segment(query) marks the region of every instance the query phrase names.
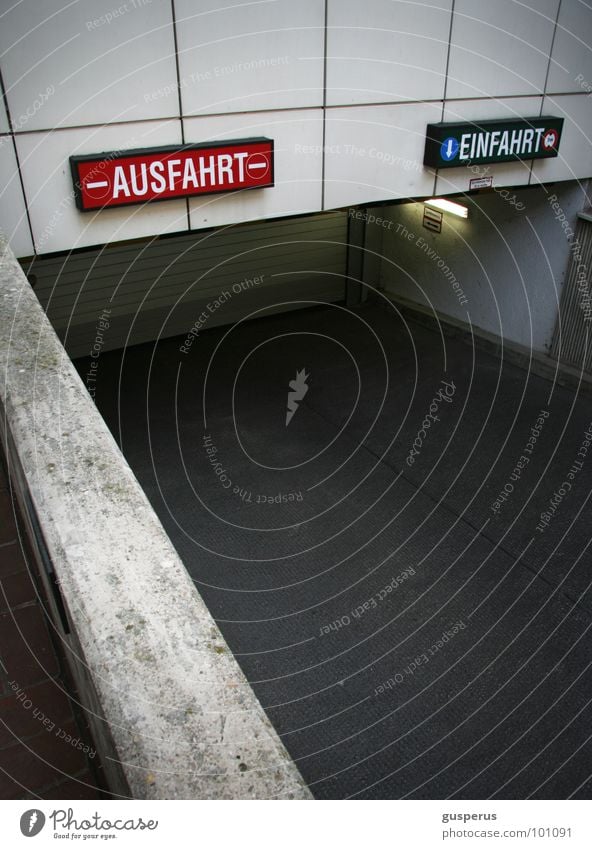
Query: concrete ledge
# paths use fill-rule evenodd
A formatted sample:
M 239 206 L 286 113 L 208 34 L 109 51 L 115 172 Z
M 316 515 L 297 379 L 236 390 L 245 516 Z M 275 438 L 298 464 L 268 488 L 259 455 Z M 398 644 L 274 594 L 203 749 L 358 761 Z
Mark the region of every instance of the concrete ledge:
M 206 608 L 154 512 L 80 380 L 4 238 L 0 236 L 0 398 L 6 419 L 1 430 L 10 432 L 22 472 L 23 483 L 38 518 L 45 545 L 55 572 L 73 636 L 66 638 L 71 650 L 82 653 L 74 668 L 88 697 L 89 720 L 97 741 L 105 739 L 105 721 L 113 740 L 113 751 L 101 753 L 122 776 L 132 796 L 145 799 L 210 798 L 312 798 Z
M 583 373 L 546 355 L 515 343 L 506 340 L 473 325 L 472 332 L 466 323 L 445 314 L 439 314 L 437 322 L 432 311 L 412 301 L 394 296 L 384 290 L 383 294 L 410 318 L 432 329 L 439 326 L 446 335 L 460 339 L 468 344 L 473 345 L 473 337 L 480 348 L 523 369 L 543 378 L 574 389 L 580 388 L 580 392 L 592 393 L 592 375 Z

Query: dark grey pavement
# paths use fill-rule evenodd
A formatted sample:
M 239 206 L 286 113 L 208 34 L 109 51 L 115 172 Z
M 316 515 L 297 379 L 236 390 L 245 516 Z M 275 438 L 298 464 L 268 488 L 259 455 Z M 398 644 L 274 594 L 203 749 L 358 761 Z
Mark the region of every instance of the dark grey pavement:
M 466 344 L 402 319 L 393 307 L 367 305 L 350 312 L 338 306 L 296 312 L 202 333 L 184 353 L 180 338 L 99 356 L 95 399 L 253 687 L 314 794 L 320 798 L 589 798 L 592 785 L 592 633 L 591 550 L 592 400 L 541 379 Z M 285 418 L 290 383 L 305 368 L 308 390 L 287 427 Z M 89 363 L 77 363 L 83 376 Z

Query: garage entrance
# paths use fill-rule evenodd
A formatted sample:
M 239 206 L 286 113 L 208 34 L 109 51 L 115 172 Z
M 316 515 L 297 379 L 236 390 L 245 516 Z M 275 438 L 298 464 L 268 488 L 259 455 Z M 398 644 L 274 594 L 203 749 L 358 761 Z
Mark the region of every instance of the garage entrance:
M 592 403 L 402 316 L 394 305 L 379 296 L 352 310 L 337 302 L 202 330 L 188 347 L 186 335 L 101 354 L 95 399 L 167 530 L 197 587 L 312 792 L 319 798 L 563 798 L 589 795 L 589 764 L 585 752 L 591 719 L 589 667 L 591 597 L 589 570 L 580 554 L 590 542 L 585 516 L 591 478 L 581 474 L 565 504 L 541 534 L 536 524 L 592 418 Z M 514 470 L 534 429 L 536 461 Z M 83 377 L 91 363 L 77 362 Z

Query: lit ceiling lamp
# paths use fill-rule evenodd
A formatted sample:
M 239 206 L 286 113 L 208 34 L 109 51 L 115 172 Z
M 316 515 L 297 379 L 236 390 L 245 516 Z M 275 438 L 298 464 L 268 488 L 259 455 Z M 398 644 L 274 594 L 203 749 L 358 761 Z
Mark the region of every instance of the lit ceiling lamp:
M 435 208 L 455 215 L 465 219 L 468 218 L 468 207 L 467 207 L 444 198 L 432 198 L 434 199 L 425 200 L 424 205 Z

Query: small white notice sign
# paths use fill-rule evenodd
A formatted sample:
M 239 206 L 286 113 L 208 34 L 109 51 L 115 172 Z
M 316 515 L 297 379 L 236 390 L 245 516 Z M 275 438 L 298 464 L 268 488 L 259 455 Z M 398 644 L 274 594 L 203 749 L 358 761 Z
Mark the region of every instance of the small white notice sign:
M 474 190 L 479 189 L 488 188 L 492 187 L 493 176 L 488 176 L 486 177 L 474 178 L 470 180 L 469 186 L 469 190 Z

